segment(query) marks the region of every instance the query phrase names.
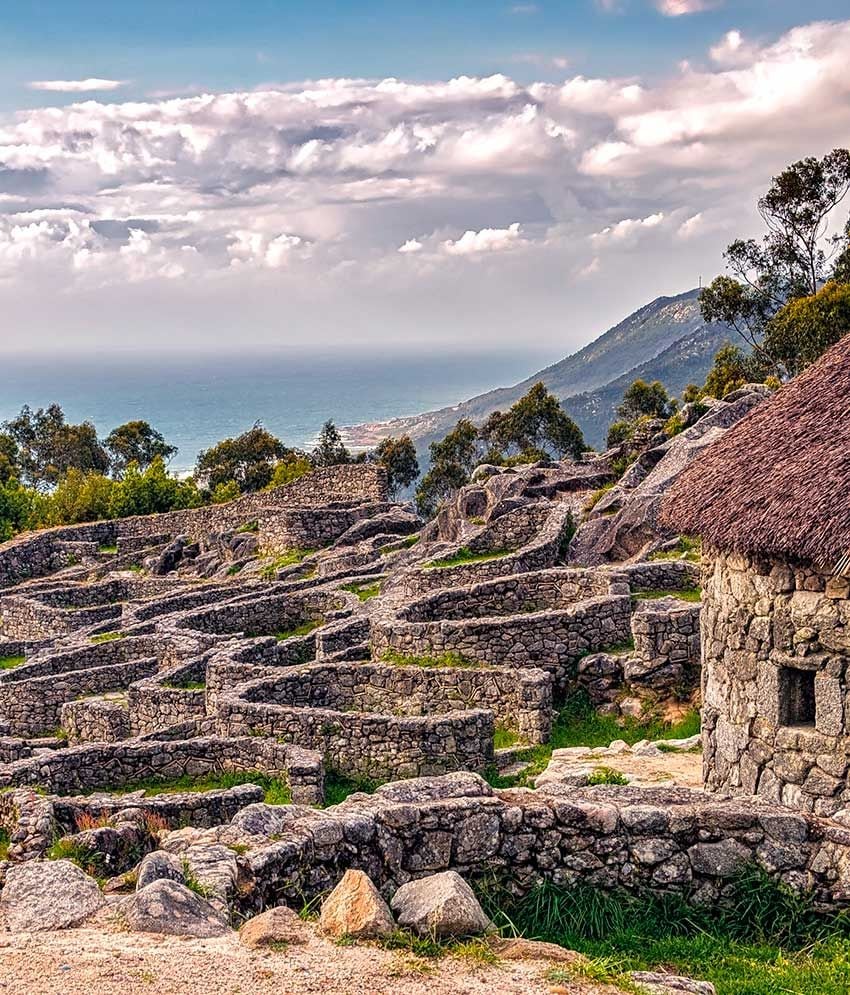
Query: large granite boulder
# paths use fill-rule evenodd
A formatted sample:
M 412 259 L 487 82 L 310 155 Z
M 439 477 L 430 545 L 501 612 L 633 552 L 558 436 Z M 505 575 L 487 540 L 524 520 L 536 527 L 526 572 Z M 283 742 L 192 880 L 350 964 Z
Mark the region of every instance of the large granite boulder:
M 0 913 L 9 929 L 15 931 L 43 931 L 66 928 L 78 925 L 101 908 L 105 900 L 96 882 L 68 860 L 34 861 L 8 866 L 0 899 Z
M 386 903 L 369 877 L 360 870 L 348 869 L 339 883 L 321 905 L 320 926 L 329 935 L 339 938 L 347 936 L 357 939 L 373 939 L 389 935 L 395 928 L 395 923 Z
M 179 936 L 208 937 L 218 936 L 228 932 L 230 928 L 223 916 L 214 910 L 207 902 L 184 885 L 172 880 L 162 879 L 153 882 L 126 899 L 122 906 L 122 911 L 128 927 L 135 931 Z
M 408 928 L 419 935 L 440 938 L 478 935 L 490 929 L 492 924 L 484 912 L 469 885 L 455 871 L 445 871 L 401 886 L 392 898 L 391 907 L 401 927 Z

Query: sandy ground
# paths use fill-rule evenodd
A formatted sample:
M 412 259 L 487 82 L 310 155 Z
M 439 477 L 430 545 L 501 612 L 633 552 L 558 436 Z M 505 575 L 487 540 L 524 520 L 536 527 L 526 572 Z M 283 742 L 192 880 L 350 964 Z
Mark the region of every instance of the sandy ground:
M 692 753 L 664 753 L 659 756 L 640 756 L 632 754 L 601 758 L 600 763 L 610 767 L 634 778 L 632 782 L 637 785 L 653 786 L 662 783 L 670 783 L 684 787 L 702 789 L 702 752 Z
M 0 933 L 0 995 L 251 995 L 303 995 L 310 992 L 325 995 L 511 995 L 611 995 L 616 989 L 580 980 L 546 980 L 546 969 L 555 966 L 544 961 L 503 961 L 496 965 L 480 965 L 467 958 L 446 957 L 439 961 L 418 959 L 406 952 L 388 951 L 371 945 L 339 946 L 313 933 L 304 944 L 291 944 L 282 952 L 251 951 L 240 943 L 236 934 L 205 940 L 155 936 L 98 927 L 42 933 Z

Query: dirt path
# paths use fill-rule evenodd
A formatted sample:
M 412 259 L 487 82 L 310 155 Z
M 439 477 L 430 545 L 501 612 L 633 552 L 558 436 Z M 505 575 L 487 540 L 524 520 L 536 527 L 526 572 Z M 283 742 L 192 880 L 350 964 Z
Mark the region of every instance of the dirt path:
M 546 980 L 546 961 L 511 961 L 482 965 L 465 958 L 447 957 L 438 961 L 418 959 L 406 952 L 389 951 L 373 946 L 340 946 L 315 935 L 280 952 L 249 951 L 234 934 L 207 940 L 173 938 L 111 930 L 83 928 L 50 933 L 22 934 L 0 933 L 0 995 L 243 995 L 453 995 L 607 995 L 615 989 L 580 980 L 570 981 Z

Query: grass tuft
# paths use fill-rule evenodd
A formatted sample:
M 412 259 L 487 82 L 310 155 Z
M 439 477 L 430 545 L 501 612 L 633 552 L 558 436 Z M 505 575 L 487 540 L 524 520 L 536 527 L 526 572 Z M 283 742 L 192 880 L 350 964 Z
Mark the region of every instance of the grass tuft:
M 398 666 L 414 666 L 426 668 L 462 668 L 481 669 L 488 668 L 490 664 L 468 658 L 457 652 L 448 652 L 433 656 L 427 656 L 405 655 L 393 650 L 388 650 L 381 656 L 381 661 Z
M 335 772 L 328 772 L 325 774 L 324 787 L 325 800 L 322 807 L 327 807 L 341 803 L 350 795 L 357 792 L 372 794 L 384 782 L 366 778 L 351 778 Z
M 381 581 L 367 585 L 362 585 L 355 583 L 350 583 L 342 586 L 341 590 L 351 593 L 357 596 L 362 603 L 379 595 L 381 590 Z
M 8 656 L 0 657 L 0 670 L 6 670 L 13 669 L 25 663 L 27 658 L 21 654 L 20 656 Z
M 322 618 L 308 620 L 290 629 L 275 633 L 275 638 L 279 641 L 283 641 L 290 638 L 308 635 L 316 629 L 322 626 L 326 621 Z
M 480 553 L 476 553 L 464 545 L 451 557 L 431 561 L 425 564 L 425 569 L 435 569 L 452 567 L 464 564 L 483 562 L 502 558 L 511 554 L 514 550 L 504 549 Z
M 676 598 L 680 600 L 697 603 L 701 602 L 701 588 L 685 588 L 668 590 L 639 588 L 633 590 L 632 595 L 633 599 L 638 600 L 657 600 L 670 597 Z
M 90 636 L 90 642 L 97 644 L 118 640 L 124 638 L 125 634 L 119 631 L 112 631 Z

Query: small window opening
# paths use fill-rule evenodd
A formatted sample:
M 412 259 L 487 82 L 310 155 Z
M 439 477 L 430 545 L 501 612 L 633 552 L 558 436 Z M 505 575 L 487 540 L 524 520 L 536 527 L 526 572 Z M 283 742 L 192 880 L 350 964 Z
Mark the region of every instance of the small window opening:
M 815 722 L 815 672 L 793 668 L 782 668 L 780 672 L 779 691 L 780 697 L 779 708 L 780 724 L 788 726 L 805 725 L 813 726 Z

